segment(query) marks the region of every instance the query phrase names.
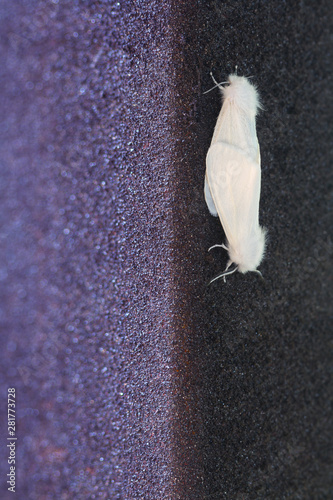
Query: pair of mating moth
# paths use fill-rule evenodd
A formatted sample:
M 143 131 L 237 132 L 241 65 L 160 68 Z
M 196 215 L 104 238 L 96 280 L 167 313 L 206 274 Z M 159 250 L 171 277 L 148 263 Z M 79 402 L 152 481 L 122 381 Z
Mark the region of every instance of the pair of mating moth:
M 256 131 L 256 117 L 260 104 L 257 91 L 247 78 L 233 74 L 228 77 L 227 86 L 223 86 L 214 81 L 221 90 L 223 98 L 223 104 L 215 127 L 213 136 L 206 160 L 205 186 L 204 190 L 206 203 L 211 214 L 219 217 L 227 239 L 226 244 L 217 245 L 213 247 L 221 247 L 228 251 L 229 261 L 224 272 L 213 278 L 212 282 L 237 270 L 242 273 L 250 271 L 260 273 L 257 269 L 263 258 L 265 250 L 265 229 L 259 226 L 259 207 L 261 180 L 260 151 Z

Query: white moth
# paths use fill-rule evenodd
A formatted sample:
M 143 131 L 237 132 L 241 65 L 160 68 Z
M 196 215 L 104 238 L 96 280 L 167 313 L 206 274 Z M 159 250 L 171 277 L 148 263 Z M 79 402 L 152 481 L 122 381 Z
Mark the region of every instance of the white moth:
M 215 127 L 213 136 L 206 160 L 205 191 L 205 199 L 210 213 L 214 216 L 218 216 L 223 227 L 227 240 L 226 245 L 216 245 L 210 248 L 221 247 L 228 251 L 229 259 L 226 270 L 210 281 L 212 282 L 237 270 L 242 273 L 253 271 L 260 273 L 257 269 L 263 258 L 265 249 L 265 229 L 259 226 L 259 205 L 261 181 L 260 152 L 256 131 L 255 117 L 260 106 L 257 90 L 247 78 L 231 74 L 228 79 L 228 85 L 224 87 L 218 84 L 223 96 L 223 104 Z

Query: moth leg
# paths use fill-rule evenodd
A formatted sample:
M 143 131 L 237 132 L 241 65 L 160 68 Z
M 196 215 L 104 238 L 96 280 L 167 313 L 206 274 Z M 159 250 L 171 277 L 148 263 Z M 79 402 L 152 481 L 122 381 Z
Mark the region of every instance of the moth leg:
M 207 250 L 210 251 L 215 248 L 222 248 L 228 251 L 228 248 L 223 244 L 216 244 L 212 246 Z
M 230 270 L 229 269 L 233 262 L 229 260 L 229 261 L 225 270 L 221 273 L 214 277 L 209 283 L 210 284 L 219 279 L 223 277 L 224 282 L 226 282 L 226 281 L 225 277 L 230 274 L 233 274 L 236 270 L 237 272 L 238 267 L 236 264 L 235 267 Z

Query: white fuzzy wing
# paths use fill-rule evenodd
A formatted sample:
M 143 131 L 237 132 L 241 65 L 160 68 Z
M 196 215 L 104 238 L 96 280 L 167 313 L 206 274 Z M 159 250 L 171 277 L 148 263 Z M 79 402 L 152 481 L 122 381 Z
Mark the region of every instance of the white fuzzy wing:
M 205 200 L 210 213 L 214 216 L 218 216 L 218 213 L 212 197 L 207 179 L 207 177 L 205 177 L 204 190 Z
M 217 212 L 227 237 L 229 244 L 236 245 L 240 241 L 249 237 L 258 226 L 261 176 L 260 163 L 256 162 L 241 149 L 223 142 L 217 142 L 210 147 L 207 155 L 206 164 L 206 180 L 213 204 Z M 209 210 L 212 211 L 208 203 Z

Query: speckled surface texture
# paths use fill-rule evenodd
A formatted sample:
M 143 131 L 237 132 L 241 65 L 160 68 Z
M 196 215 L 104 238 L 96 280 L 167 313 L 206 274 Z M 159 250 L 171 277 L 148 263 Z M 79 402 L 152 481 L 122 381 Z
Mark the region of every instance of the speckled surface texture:
M 329 2 L 159 1 L 0 0 L 1 65 L 1 253 L 0 258 L 1 320 L 1 498 L 25 500 L 72 499 L 176 500 L 329 499 L 333 496 L 332 471 L 332 165 L 330 128 L 332 124 L 331 17 Z M 219 91 L 203 94 L 211 86 L 210 71 L 221 81 L 237 66 L 240 75 L 253 76 L 265 106 L 257 121 L 263 171 L 262 184 L 261 222 L 269 231 L 267 256 L 261 267 L 264 283 L 255 275 L 236 275 L 206 288 L 207 281 L 225 266 L 227 257 L 221 250 L 207 254 L 208 247 L 224 239 L 219 222 L 209 215 L 203 196 L 205 157 L 220 107 Z M 17 493 L 7 492 L 6 401 L 7 387 L 17 388 Z

